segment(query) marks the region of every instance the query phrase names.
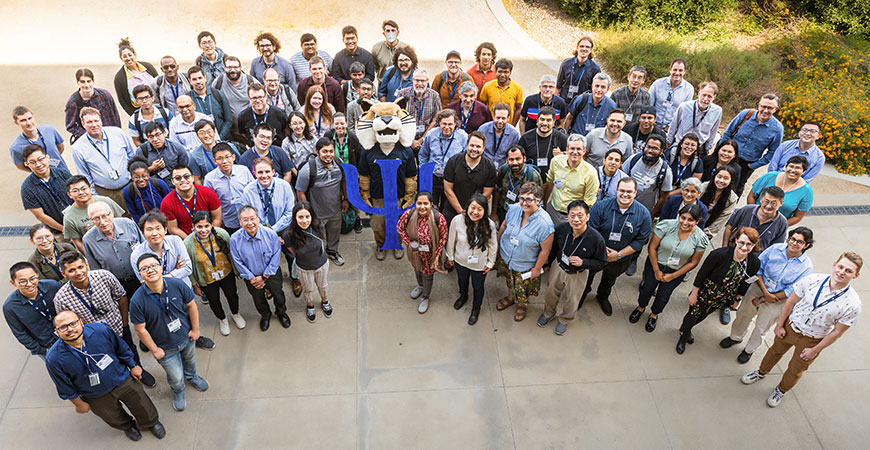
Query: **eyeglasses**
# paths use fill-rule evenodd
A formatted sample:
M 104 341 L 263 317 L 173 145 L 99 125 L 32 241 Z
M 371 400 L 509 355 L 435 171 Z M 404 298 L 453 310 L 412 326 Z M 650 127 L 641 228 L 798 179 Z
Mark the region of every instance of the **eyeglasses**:
M 89 185 L 81 188 L 70 188 L 68 192 L 73 195 L 78 195 L 76 194 L 90 192 L 91 189 Z
M 803 129 L 800 129 L 799 133 L 814 134 L 819 134 L 821 130 L 813 129 L 801 128 Z
M 145 181 L 149 179 L 151 177 L 148 175 L 135 175 L 130 177 L 134 181 Z
M 59 326 L 54 329 L 62 334 L 72 328 L 77 328 L 79 323 L 81 322 L 81 319 L 76 319 L 75 321 L 64 324 Z
M 533 203 L 539 200 L 538 198 L 531 197 L 520 197 L 519 200 L 520 203 L 529 204 Z
M 799 245 L 803 245 L 806 244 L 806 241 L 797 239 L 793 237 L 789 237 L 791 238 L 788 238 L 788 241 Z
M 774 111 L 778 108 L 776 106 L 760 105 L 757 107 L 761 110 Z
M 39 157 L 34 157 L 26 161 L 27 166 L 31 166 L 44 163 L 47 157 L 47 156 L 44 155 Z
M 190 180 L 192 176 L 192 175 L 188 173 L 189 174 L 180 175 L 176 175 L 172 177 L 172 180 L 177 181 L 186 180 Z
M 277 83 L 281 80 L 277 79 L 265 79 L 264 82 L 267 83 Z
M 109 214 L 102 214 L 98 215 L 92 216 L 90 220 L 93 222 L 101 222 L 105 220 L 109 220 L 110 218 Z
M 228 161 L 232 159 L 234 157 L 226 156 L 220 156 L 218 157 L 214 157 L 214 161 L 219 163 L 224 161 Z
M 137 104 L 147 100 L 151 99 L 153 97 L 150 95 L 145 95 L 147 96 L 136 97 Z
M 265 95 L 261 95 L 257 96 L 253 96 L 249 97 L 249 100 L 254 101 L 260 101 L 265 99 Z
M 270 43 L 266 43 L 264 44 L 258 44 L 258 47 L 261 48 L 270 48 L 274 46 Z
M 161 132 L 158 132 L 154 133 L 146 135 L 146 138 L 150 140 L 155 139 L 156 139 L 163 136 L 163 133 Z M 179 108 L 181 108 L 180 105 Z
M 21 287 L 24 287 L 33 284 L 37 284 L 39 280 L 38 276 L 32 276 L 32 277 L 25 279 L 20 279 L 17 281 L 17 285 Z
M 166 65 L 162 65 L 161 68 L 165 70 L 174 69 L 177 67 L 177 64 L 168 64 Z
M 760 201 L 760 204 L 763 206 L 769 206 L 773 205 L 774 206 L 778 204 L 778 200 L 772 199 L 768 199 L 770 200 L 764 200 Z
M 37 236 L 33 237 L 33 241 L 38 244 L 47 241 L 51 241 L 55 238 L 51 235 L 45 235 L 43 236 Z
M 162 267 L 160 263 L 154 263 L 143 266 L 142 265 L 139 269 L 140 272 L 144 273 L 149 272 L 153 270 L 158 270 Z
M 741 247 L 753 247 L 755 244 L 751 242 L 746 242 L 736 241 L 735 244 L 736 246 Z

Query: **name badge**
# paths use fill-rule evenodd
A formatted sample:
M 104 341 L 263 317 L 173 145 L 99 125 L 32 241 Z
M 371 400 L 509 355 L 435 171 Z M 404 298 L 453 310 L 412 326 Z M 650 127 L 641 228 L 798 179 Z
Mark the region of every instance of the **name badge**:
M 633 114 L 631 113 L 625 113 L 625 119 L 627 122 L 631 122 L 633 117 Z
M 554 182 L 554 186 L 558 189 L 562 189 L 564 186 L 564 181 L 562 180 L 555 180 Z
M 168 323 L 167 326 L 170 333 L 173 333 L 181 329 L 181 324 L 180 319 L 176 318 L 175 319 Z
M 90 386 L 96 386 L 100 384 L 100 378 L 99 373 L 92 373 L 88 375 L 88 378 Z
M 418 124 L 416 127 L 416 132 L 417 134 L 421 134 L 425 132 L 426 128 L 426 125 L 424 124 Z
M 117 170 L 113 169 L 112 169 L 109 174 L 109 178 L 113 180 L 116 180 L 120 178 L 120 176 Z
M 531 278 L 532 272 L 530 271 L 526 272 L 521 274 L 521 279 L 523 280 L 527 280 Z
M 423 252 L 429 252 L 430 250 L 429 246 L 427 245 L 419 245 L 418 250 L 418 251 Z
M 678 266 L 679 264 L 680 259 L 679 257 L 675 257 L 671 256 L 673 257 L 669 257 L 667 261 L 667 265 L 672 266 Z
M 222 270 L 217 270 L 212 272 L 212 278 L 215 280 L 222 280 L 224 277 L 224 271 Z
M 157 176 L 161 178 L 165 178 L 169 176 L 171 173 L 169 169 L 165 167 L 163 168 L 157 172 Z
M 568 92 L 570 95 L 574 95 L 578 93 L 579 91 L 579 86 L 572 85 L 568 87 Z
M 51 168 L 55 168 L 59 166 L 61 161 L 58 159 L 51 159 L 49 164 Z
M 508 191 L 506 195 L 507 199 L 512 202 L 516 202 L 517 200 L 517 195 L 516 193 L 512 191 Z
M 750 277 L 749 276 L 746 280 L 746 283 L 753 283 L 758 280 L 758 276 L 754 275 Z
M 541 158 L 537 158 L 537 162 L 536 165 L 539 166 L 547 166 L 548 164 L 548 159 L 547 157 L 543 157 Z
M 764 282 L 765 285 L 768 290 L 771 290 L 775 288 L 777 283 L 776 282 L 775 280 L 771 279 L 765 279 Z
M 566 265 L 570 266 L 569 257 L 563 253 L 561 256 L 561 261 Z
M 585 126 L 585 128 L 587 132 L 593 130 L 594 128 L 594 124 L 592 123 L 587 123 Z
M 611 232 L 609 235 L 609 240 L 612 241 L 621 241 L 621 232 Z
M 469 264 L 477 264 L 479 261 L 479 255 L 469 255 L 467 258 L 468 265 Z
M 665 102 L 664 102 L 663 106 L 667 109 L 671 108 L 673 104 L 671 101 L 667 101 Z
M 105 370 L 113 361 L 113 357 L 112 359 L 109 355 L 105 355 L 97 362 L 97 366 L 102 370 Z
M 510 243 L 515 246 L 519 246 L 519 240 L 515 237 L 511 236 L 510 239 Z

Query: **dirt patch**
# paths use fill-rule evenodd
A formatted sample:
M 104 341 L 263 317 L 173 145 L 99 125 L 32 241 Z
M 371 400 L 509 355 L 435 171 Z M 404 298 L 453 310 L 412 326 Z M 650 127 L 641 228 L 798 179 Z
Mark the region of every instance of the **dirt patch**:
M 554 0 L 502 0 L 505 7 L 514 19 L 528 35 L 560 59 L 568 58 L 575 49 L 577 40 L 584 35 L 590 35 L 595 39 L 596 33 L 585 30 L 579 26 L 578 21 L 562 11 Z

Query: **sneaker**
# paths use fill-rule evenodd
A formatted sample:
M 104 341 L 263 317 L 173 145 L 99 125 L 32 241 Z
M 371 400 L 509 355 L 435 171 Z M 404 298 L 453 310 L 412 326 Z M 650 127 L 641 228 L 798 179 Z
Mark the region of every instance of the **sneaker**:
M 417 286 L 411 290 L 410 296 L 413 300 L 419 298 L 422 293 L 423 289 L 423 287 L 421 286 Z
M 786 393 L 781 391 L 777 386 L 768 398 L 767 401 L 768 406 L 772 408 L 778 407 Z
M 404 250 L 402 249 L 396 249 L 398 250 L 393 250 L 393 255 L 395 259 L 402 259 L 402 258 L 404 255 Z
M 765 375 L 760 373 L 757 369 L 753 371 L 748 373 L 741 377 L 741 382 L 746 385 L 752 384 L 760 380 L 765 378 Z
M 539 317 L 536 322 L 539 327 L 543 327 L 547 325 L 552 318 L 549 318 L 545 316 L 546 315 L 542 313 Z
M 557 323 L 554 330 L 555 334 L 560 336 L 564 335 L 567 329 L 567 325 L 557 321 Z
M 730 312 L 730 308 L 727 306 L 723 306 L 720 311 L 720 320 L 721 324 L 725 325 L 729 324 L 731 319 Z
M 203 305 L 208 305 L 209 303 L 208 299 L 204 296 L 202 296 L 201 295 L 200 300 Z
M 386 255 L 385 251 L 379 248 L 377 249 L 376 250 L 376 258 L 377 260 L 382 261 L 385 259 L 385 255 Z
M 429 308 L 429 298 L 425 297 L 423 297 L 420 301 L 419 305 L 418 306 L 418 312 L 419 314 L 423 314 L 427 312 Z
M 219 328 L 221 335 L 226 336 L 230 334 L 230 328 L 228 319 L 224 319 L 219 321 Z
M 337 252 L 330 256 L 330 259 L 338 266 L 343 266 L 345 263 L 344 258 Z
M 175 410 L 180 412 L 184 410 L 186 406 L 186 402 L 183 390 L 180 392 L 173 392 L 173 400 L 172 405 Z
M 307 320 L 311 323 L 314 323 L 316 319 L 316 314 L 315 309 L 312 305 L 312 307 L 307 307 L 306 310 L 306 316 Z
M 321 308 L 326 318 L 330 318 L 333 312 L 333 308 L 330 303 L 328 301 L 324 302 L 321 302 Z
M 189 381 L 192 386 L 196 389 L 201 392 L 208 391 L 209 385 L 206 379 L 197 375 Z
M 637 263 L 636 261 L 632 261 L 625 272 L 627 276 L 632 276 L 636 273 L 637 269 Z
M 244 318 L 239 314 L 234 314 L 233 313 L 232 318 L 235 324 L 238 329 L 244 329 L 246 326 L 246 322 Z
M 213 340 L 204 336 L 200 336 L 196 341 L 196 346 L 204 350 L 212 351 L 215 347 L 215 344 Z

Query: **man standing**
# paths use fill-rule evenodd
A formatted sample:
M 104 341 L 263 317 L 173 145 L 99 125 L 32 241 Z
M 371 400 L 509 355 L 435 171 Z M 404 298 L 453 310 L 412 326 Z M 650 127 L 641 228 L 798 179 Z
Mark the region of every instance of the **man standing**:
M 374 79 L 375 75 L 375 62 L 373 56 L 369 51 L 358 46 L 358 36 L 357 29 L 352 26 L 345 26 L 342 30 L 342 38 L 345 48 L 337 53 L 332 63 L 330 72 L 338 81 L 351 80 L 351 73 L 350 66 L 355 62 L 359 62 L 364 65 L 365 78 Z
M 336 112 L 344 113 L 346 108 L 345 97 L 340 84 L 337 80 L 327 75 L 326 68 L 326 64 L 323 58 L 319 56 L 315 56 L 308 60 L 310 76 L 300 80 L 297 90 L 297 97 L 304 102 L 309 89 L 314 86 L 318 86 L 322 88 L 326 95 L 325 101 L 333 106 Z
M 248 97 L 251 105 L 241 113 L 238 118 L 238 127 L 240 132 L 245 138 L 244 144 L 248 146 L 252 146 L 254 142 L 254 128 L 261 124 L 268 125 L 273 131 L 272 145 L 276 146 L 280 146 L 285 136 L 284 133 L 287 123 L 287 115 L 278 108 L 271 108 L 266 99 L 265 87 L 259 83 L 254 83 L 248 86 Z
M 674 115 L 671 125 L 668 129 L 667 138 L 670 146 L 676 146 L 687 133 L 694 133 L 699 137 L 700 143 L 699 154 L 704 155 L 708 154 L 715 144 L 715 138 L 719 128 L 722 117 L 722 107 L 713 103 L 719 91 L 718 85 L 708 81 L 701 84 L 698 91 L 698 99 L 693 102 L 689 101 L 683 103 L 678 106 Z
M 187 166 L 178 166 L 172 170 L 172 181 L 176 188 L 165 197 L 161 203 L 160 210 L 168 218 L 168 231 L 184 239 L 192 232 L 193 222 L 193 217 L 196 211 L 210 211 L 212 218 L 212 225 L 219 228 L 222 224 L 221 204 L 219 199 L 213 190 L 204 186 L 195 186 L 191 171 Z
M 462 129 L 456 130 L 456 113 L 450 109 L 442 109 L 435 117 L 438 127 L 430 130 L 426 134 L 418 155 L 418 161 L 421 166 L 429 162 L 436 162 L 433 175 L 432 193 L 435 207 L 444 212 L 446 206 L 444 196 L 443 177 L 448 160 L 453 156 L 466 150 L 468 136 Z
M 360 82 L 366 77 L 365 70 L 365 65 L 357 61 L 351 63 L 348 69 L 349 71 L 349 79 L 338 81 L 340 82 L 346 105 L 360 97 L 359 90 Z
M 137 441 L 141 439 L 141 429 L 150 429 L 159 440 L 165 436 L 165 429 L 159 421 L 158 410 L 136 380 L 141 380 L 144 372 L 138 362 L 134 361 L 132 353 L 105 324 L 99 323 L 84 324 L 75 313 L 67 311 L 58 314 L 53 323 L 60 340 L 54 343 L 46 357 L 47 369 L 60 397 L 74 403 L 77 413 L 84 414 L 91 411 L 111 427 L 122 430 L 130 440 Z
M 741 169 L 738 183 L 735 187 L 735 193 L 741 195 L 748 180 L 757 168 L 768 163 L 765 159 L 766 153 L 774 152 L 780 145 L 784 133 L 782 124 L 773 116 L 778 109 L 778 97 L 774 94 L 764 94 L 757 105 L 758 109 L 746 109 L 733 118 L 722 135 L 720 143 L 728 139 L 732 139 L 738 143 L 738 163 Z
M 66 208 L 63 212 L 63 227 L 64 239 L 71 240 L 80 252 L 84 252 L 81 239 L 84 235 L 93 225 L 88 216 L 87 211 L 88 206 L 96 201 L 104 202 L 109 205 L 116 217 L 122 216 L 125 212 L 115 201 L 108 197 L 92 195 L 91 187 L 87 178 L 81 175 L 75 175 L 68 178 L 66 182 L 67 195 L 73 200 L 73 204 Z
M 222 226 L 231 234 L 239 229 L 238 210 L 244 204 L 243 193 L 245 187 L 255 180 L 250 171 L 244 166 L 235 164 L 236 156 L 228 143 L 220 143 L 215 145 L 212 151 L 216 167 L 205 175 L 203 185 L 213 190 L 219 198 L 221 204 Z
M 412 76 L 417 68 L 418 61 L 416 53 L 412 47 L 404 46 L 395 50 L 393 58 L 393 63 L 384 73 L 378 86 L 378 99 L 382 101 L 394 102 L 399 95 L 398 92 L 402 89 L 413 86 Z
M 273 162 L 267 158 L 259 158 L 254 161 L 254 174 L 257 182 L 248 184 L 243 190 L 242 199 L 242 204 L 251 206 L 255 208 L 263 225 L 272 229 L 279 234 L 289 226 L 293 219 L 292 211 L 295 203 L 293 188 L 287 181 L 275 177 Z M 292 260 L 288 263 L 292 266 Z
M 496 80 L 488 81 L 481 89 L 480 96 L 480 100 L 485 103 L 494 114 L 494 106 L 500 103 L 507 104 L 510 108 L 510 112 L 508 122 L 512 125 L 516 126 L 520 116 L 516 112 L 521 109 L 524 97 L 522 87 L 516 82 L 511 80 L 513 65 L 512 61 L 502 58 L 496 62 L 495 66 L 496 70 Z
M 355 130 L 357 122 L 363 113 L 362 109 L 360 105 L 363 100 L 368 100 L 374 103 L 379 103 L 378 99 L 374 97 L 374 85 L 371 79 L 364 79 L 360 81 L 358 90 L 361 97 L 347 104 L 347 125 L 350 130 Z
M 36 266 L 29 262 L 24 261 L 13 264 L 9 269 L 10 277 L 10 283 L 17 289 L 8 296 L 3 305 L 3 312 L 6 322 L 15 338 L 33 355 L 37 356 L 44 360 L 47 351 L 57 338 L 54 332 L 53 318 L 56 314 L 53 301 L 54 297 L 62 285 L 56 281 L 48 279 L 40 280 Z
M 174 116 L 178 113 L 176 102 L 181 95 L 187 95 L 191 90 L 190 83 L 184 73 L 179 73 L 179 67 L 174 57 L 170 56 L 164 56 L 160 61 L 161 70 L 164 74 L 152 80 L 150 86 L 154 93 L 158 104 L 164 107 Z
M 283 328 L 289 328 L 292 322 L 286 312 L 286 304 L 283 288 L 283 276 L 280 267 L 281 243 L 277 234 L 270 228 L 260 226 L 260 220 L 255 209 L 250 206 L 243 206 L 239 212 L 239 220 L 243 229 L 231 235 L 231 251 L 234 263 L 240 275 L 245 281 L 247 288 L 253 299 L 256 309 L 261 314 L 260 329 L 265 332 L 269 327 L 272 314 L 266 296 L 267 289 L 271 294 L 275 308 L 275 313 Z
M 212 88 L 216 91 L 222 92 L 229 103 L 233 119 L 233 123 L 235 124 L 239 116 L 250 104 L 248 96 L 248 86 L 256 80 L 253 77 L 242 72 L 240 60 L 234 56 L 227 56 L 225 64 L 225 74 L 218 76 L 212 84 Z M 236 129 L 234 124 L 233 130 Z
M 642 153 L 647 139 L 652 135 L 658 135 L 665 136 L 666 133 L 656 125 L 656 109 L 652 106 L 645 106 L 640 109 L 640 115 L 635 117 L 635 121 L 625 126 L 622 130 L 631 137 L 633 144 L 633 150 L 629 153 L 633 154 Z
M 461 84 L 466 81 L 471 81 L 470 76 L 461 69 L 461 57 L 459 52 L 455 50 L 451 50 L 446 57 L 446 69 L 439 74 L 435 75 L 432 81 L 432 87 L 440 96 L 442 105 L 448 105 L 454 101 L 459 99 L 458 94 L 458 90 Z
M 586 161 L 597 168 L 603 164 L 603 160 L 606 154 L 613 149 L 619 150 L 622 155 L 622 159 L 625 160 L 633 154 L 633 145 L 631 137 L 622 130 L 626 122 L 626 115 L 623 110 L 616 108 L 608 113 L 606 127 L 595 128 L 586 135 L 587 150 L 586 155 Z
M 467 133 L 476 131 L 485 123 L 492 121 L 492 114 L 486 105 L 477 99 L 478 89 L 473 81 L 468 80 L 460 84 L 458 89 L 459 95 L 459 99 L 452 102 L 444 107 L 455 111 L 459 119 L 459 127 Z
M 307 163 L 300 169 L 295 188 L 300 201 L 307 201 L 311 204 L 317 219 L 313 225 L 325 239 L 327 256 L 338 266 L 344 265 L 344 259 L 338 251 L 342 221 L 342 214 L 349 206 L 344 194 L 345 186 L 343 170 L 339 165 L 334 163 L 335 153 L 333 141 L 329 138 L 323 137 L 316 142 L 317 158 L 310 158 Z
M 616 104 L 617 107 L 625 111 L 625 119 L 627 123 L 637 122 L 643 108 L 651 105 L 651 100 L 650 93 L 641 87 L 645 81 L 647 74 L 646 68 L 638 65 L 631 68 L 628 75 L 628 84 L 612 93 L 611 98 Z
M 497 178 L 497 170 L 494 164 L 487 158 L 482 157 L 486 138 L 481 132 L 473 132 L 469 135 L 465 153 L 450 157 L 444 170 L 444 194 L 447 202 L 442 210 L 448 223 L 457 215 L 463 213 L 468 202 L 473 195 L 479 193 L 491 201 Z
M 556 94 L 562 97 L 569 104 L 578 96 L 590 90 L 594 76 L 601 72 L 601 68 L 593 59 L 593 42 L 590 36 L 583 36 L 578 41 L 575 49 L 573 52 L 573 58 L 567 58 L 561 64 L 558 73 L 558 78 Z
M 637 181 L 636 200 L 647 208 L 652 217 L 656 217 L 667 199 L 669 192 L 674 189 L 672 171 L 661 156 L 665 145 L 665 136 L 653 135 L 648 138 L 642 154 L 636 154 L 623 163 L 622 170 Z
M 219 76 L 225 74 L 225 62 L 227 57 L 223 50 L 216 46 L 216 39 L 212 32 L 207 31 L 203 31 L 198 34 L 197 38 L 198 46 L 202 51 L 201 55 L 196 58 L 194 62 L 197 67 L 203 68 L 206 81 L 209 85 Z M 190 80 L 190 74 L 188 71 L 188 77 Z
M 231 132 L 233 121 L 233 115 L 230 102 L 222 92 L 212 89 L 208 85 L 204 70 L 197 66 L 193 66 L 188 71 L 188 78 L 193 90 L 189 94 L 194 103 L 196 112 L 204 114 L 214 124 L 218 131 L 221 140 L 229 140 L 231 137 Z
M 442 109 L 442 105 L 440 97 L 436 91 L 428 87 L 429 83 L 428 72 L 424 69 L 415 69 L 413 77 L 413 87 L 407 87 L 398 91 L 397 97 L 404 97 L 409 99 L 407 110 L 408 114 L 414 116 L 416 121 L 416 133 L 412 148 L 416 151 L 420 151 L 426 131 L 435 124 L 433 124 L 435 118 Z M 453 116 L 454 120 L 454 129 L 455 127 L 455 116 Z
M 108 91 L 94 87 L 94 73 L 89 69 L 83 68 L 77 70 L 75 74 L 78 90 L 70 96 L 65 106 L 65 128 L 72 134 L 71 143 L 73 143 L 87 131 L 83 123 L 84 119 L 81 113 L 83 109 L 88 108 L 96 110 L 98 115 L 102 117 L 107 127 L 121 127 L 121 122 L 114 99 Z
M 506 152 L 506 163 L 499 168 L 492 204 L 492 220 L 497 223 L 502 222 L 510 206 L 518 202 L 520 187 L 528 182 L 538 185 L 543 192 L 543 181 L 539 172 L 534 165 L 526 163 L 526 158 L 522 147 L 518 145 L 513 145 Z
M 265 71 L 268 69 L 275 69 L 278 73 L 280 83 L 285 87 L 295 91 L 297 87 L 298 80 L 302 79 L 297 77 L 291 62 L 278 55 L 281 48 L 281 43 L 271 32 L 265 32 L 260 34 L 254 39 L 254 43 L 260 55 L 252 60 L 250 74 L 257 80 L 264 82 Z
M 178 236 L 166 233 L 168 222 L 165 216 L 157 211 L 151 211 L 143 215 L 139 223 L 139 227 L 146 241 L 133 247 L 130 259 L 131 267 L 134 267 L 138 258 L 144 254 L 149 253 L 157 255 L 162 265 L 162 272 L 164 276 L 177 278 L 188 283 L 192 270 L 191 261 L 182 241 Z M 142 280 L 141 273 L 137 271 L 137 277 Z
M 759 369 L 745 375 L 740 379 L 745 384 L 750 384 L 764 378 L 791 347 L 795 347 L 793 355 L 780 382 L 768 398 L 767 403 L 770 407 L 778 406 L 785 394 L 793 388 L 821 351 L 831 345 L 856 323 L 862 309 L 862 303 L 856 290 L 852 289 L 851 281 L 859 276 L 864 260 L 855 252 L 844 252 L 834 264 L 831 275 L 811 274 L 798 281 L 781 312 L 775 326 L 775 339 L 761 363 Z
M 548 170 L 553 157 L 564 152 L 567 146 L 567 135 L 561 131 L 554 130 L 555 122 L 555 110 L 550 107 L 542 107 L 538 115 L 537 127 L 524 133 L 520 139 L 519 144 L 524 150 L 528 163 L 534 165 L 540 173 L 542 178 L 546 179 Z
M 810 183 L 820 172 L 825 163 L 825 155 L 815 143 L 821 137 L 819 124 L 808 120 L 800 129 L 798 135 L 799 139 L 795 139 L 783 142 L 772 155 L 769 151 L 761 158 L 761 162 L 769 159 L 768 172 L 784 170 L 789 159 L 793 156 L 801 155 L 805 157 L 810 164 L 802 176 L 807 183 Z
M 556 78 L 550 74 L 546 74 L 541 77 L 539 88 L 539 93 L 531 95 L 525 98 L 520 112 L 521 120 L 518 121 L 518 127 L 520 134 L 537 127 L 537 118 L 541 108 L 547 106 L 551 107 L 556 111 L 555 116 L 556 122 L 560 121 L 566 109 L 566 103 L 562 98 L 554 94 L 556 90 Z
M 133 249 L 136 245 L 143 243 L 144 239 L 140 230 L 132 220 L 121 217 L 116 218 L 107 204 L 102 202 L 95 202 L 88 207 L 88 214 L 94 226 L 81 238 L 89 268 L 110 271 L 118 280 L 124 289 L 128 300 L 141 285 L 130 262 Z
M 273 144 L 274 140 L 273 137 L 274 131 L 269 125 L 263 123 L 256 125 L 253 129 L 253 135 L 254 145 L 245 152 L 239 159 L 239 163 L 247 167 L 254 173 L 254 161 L 258 158 L 268 157 L 275 164 L 275 168 L 277 175 L 289 183 L 292 179 L 296 172 L 295 167 L 286 152 L 279 147 Z
M 44 149 L 37 144 L 29 144 L 22 151 L 23 164 L 32 172 L 21 184 L 20 193 L 23 207 L 32 213 L 35 218 L 52 229 L 54 233 L 61 233 L 63 229 L 63 210 L 69 206 L 72 202 L 71 198 L 65 194 L 65 183 L 71 176 L 68 170 L 60 166 L 52 167 L 49 158 Z
M 173 392 L 173 408 L 177 411 L 183 411 L 186 406 L 184 392 L 186 380 L 199 391 L 206 391 L 209 387 L 207 380 L 197 374 L 195 342 L 200 337 L 199 316 L 192 289 L 181 280 L 163 276 L 161 269 L 161 261 L 156 255 L 148 253 L 137 258 L 136 267 L 144 282 L 143 286 L 134 294 L 130 304 L 130 316 L 140 340 L 148 349 L 165 371 L 168 383 Z
M 599 186 L 599 182 L 595 168 L 583 159 L 586 153 L 585 140 L 581 135 L 573 134 L 568 138 L 566 153 L 554 157 L 547 175 L 543 198 L 546 211 L 550 216 L 554 224 L 560 224 L 568 219 L 569 204 L 575 200 L 582 200 L 587 206 L 596 202 Z
M 196 148 L 200 145 L 200 141 L 196 135 L 195 124 L 201 120 L 209 120 L 208 116 L 195 110 L 195 106 L 191 97 L 185 94 L 178 97 L 176 101 L 178 112 L 170 121 L 168 129 L 170 138 L 182 144 L 187 152 Z
M 650 88 L 651 105 L 656 108 L 657 125 L 663 129 L 667 130 L 673 119 L 676 108 L 684 102 L 690 101 L 694 96 L 694 89 L 693 85 L 684 79 L 687 69 L 687 63 L 685 59 L 679 58 L 672 61 L 670 68 L 670 76 L 660 78 L 654 81 Z
M 140 105 L 131 116 L 128 125 L 128 132 L 133 142 L 137 147 L 146 141 L 144 128 L 151 122 L 161 122 L 165 129 L 168 129 L 170 121 L 174 116 L 161 105 L 154 105 L 154 94 L 149 85 L 143 84 L 133 88 L 132 94 L 138 105 Z
M 503 103 L 495 106 L 492 113 L 493 121 L 485 123 L 478 129 L 486 138 L 486 146 L 484 150 L 484 155 L 489 159 L 498 167 L 503 166 L 506 160 L 507 154 L 510 148 L 517 144 L 520 140 L 521 134 L 514 126 L 508 123 L 510 112 L 510 107 Z
M 84 175 L 94 186 L 97 193 L 111 198 L 118 204 L 123 204 L 122 188 L 130 182 L 130 174 L 127 168 L 128 159 L 135 155 L 135 148 L 132 143 L 118 126 L 103 126 L 100 110 L 88 107 L 81 110 L 81 121 L 87 132 L 83 139 L 78 140 L 72 145 L 74 163 L 80 175 Z
M 324 68 L 330 67 L 332 63 L 332 57 L 326 51 L 318 50 L 316 37 L 310 33 L 305 33 L 300 36 L 301 51 L 296 53 L 289 59 L 296 76 L 296 80 L 300 81 L 312 75 L 310 71 L 310 61 L 313 57 L 318 56 L 323 60 Z M 302 95 L 300 98 L 304 98 Z
M 188 165 L 188 151 L 174 139 L 167 139 L 167 132 L 160 122 L 149 122 L 144 131 L 147 141 L 139 146 L 136 152 L 135 157 L 144 158 L 147 162 L 150 175 L 162 179 L 168 186 L 172 186 L 171 173 L 174 168 Z
M 24 162 L 23 149 L 29 145 L 38 145 L 44 149 L 49 160 L 45 162 L 53 168 L 59 167 L 69 171 L 68 167 L 61 155 L 65 148 L 63 139 L 55 128 L 50 125 L 37 125 L 31 110 L 24 106 L 16 106 L 12 113 L 14 123 L 21 129 L 21 133 L 13 140 L 10 146 L 10 155 L 17 168 L 25 172 L 29 171 Z
M 273 107 L 281 111 L 286 115 L 294 111 L 300 110 L 301 106 L 294 90 L 280 83 L 280 75 L 276 69 L 270 68 L 265 71 L 263 75 L 263 83 L 265 87 L 266 99 L 266 103 L 271 107 Z
M 486 83 L 492 80 L 496 79 L 496 74 L 494 64 L 497 55 L 497 51 L 493 43 L 489 42 L 482 42 L 475 50 L 475 57 L 476 63 L 467 71 L 480 91 Z
M 601 72 L 593 77 L 591 92 L 579 95 L 570 105 L 561 128 L 570 129 L 571 133 L 576 133 L 584 136 L 594 129 L 605 126 L 608 115 L 616 106 L 615 102 L 606 96 L 612 81 L 609 75 Z
M 629 176 L 617 181 L 617 196 L 597 201 L 591 210 L 589 225 L 598 231 L 605 240 L 607 258 L 607 262 L 601 271 L 602 277 L 597 290 L 596 297 L 604 313 L 609 316 L 613 313 L 609 297 L 617 278 L 626 271 L 633 261 L 633 255 L 640 253 L 650 236 L 652 229 L 652 223 L 649 210 L 635 200 L 637 192 L 637 182 Z M 598 270 L 590 271 L 578 308 L 582 305 L 592 288 L 595 276 Z
M 383 21 L 382 26 L 382 30 L 385 40 L 377 42 L 373 47 L 371 51 L 374 61 L 374 68 L 378 79 L 382 78 L 387 68 L 394 64 L 394 55 L 397 49 L 408 45 L 398 40 L 399 28 L 396 22 L 388 19 Z

